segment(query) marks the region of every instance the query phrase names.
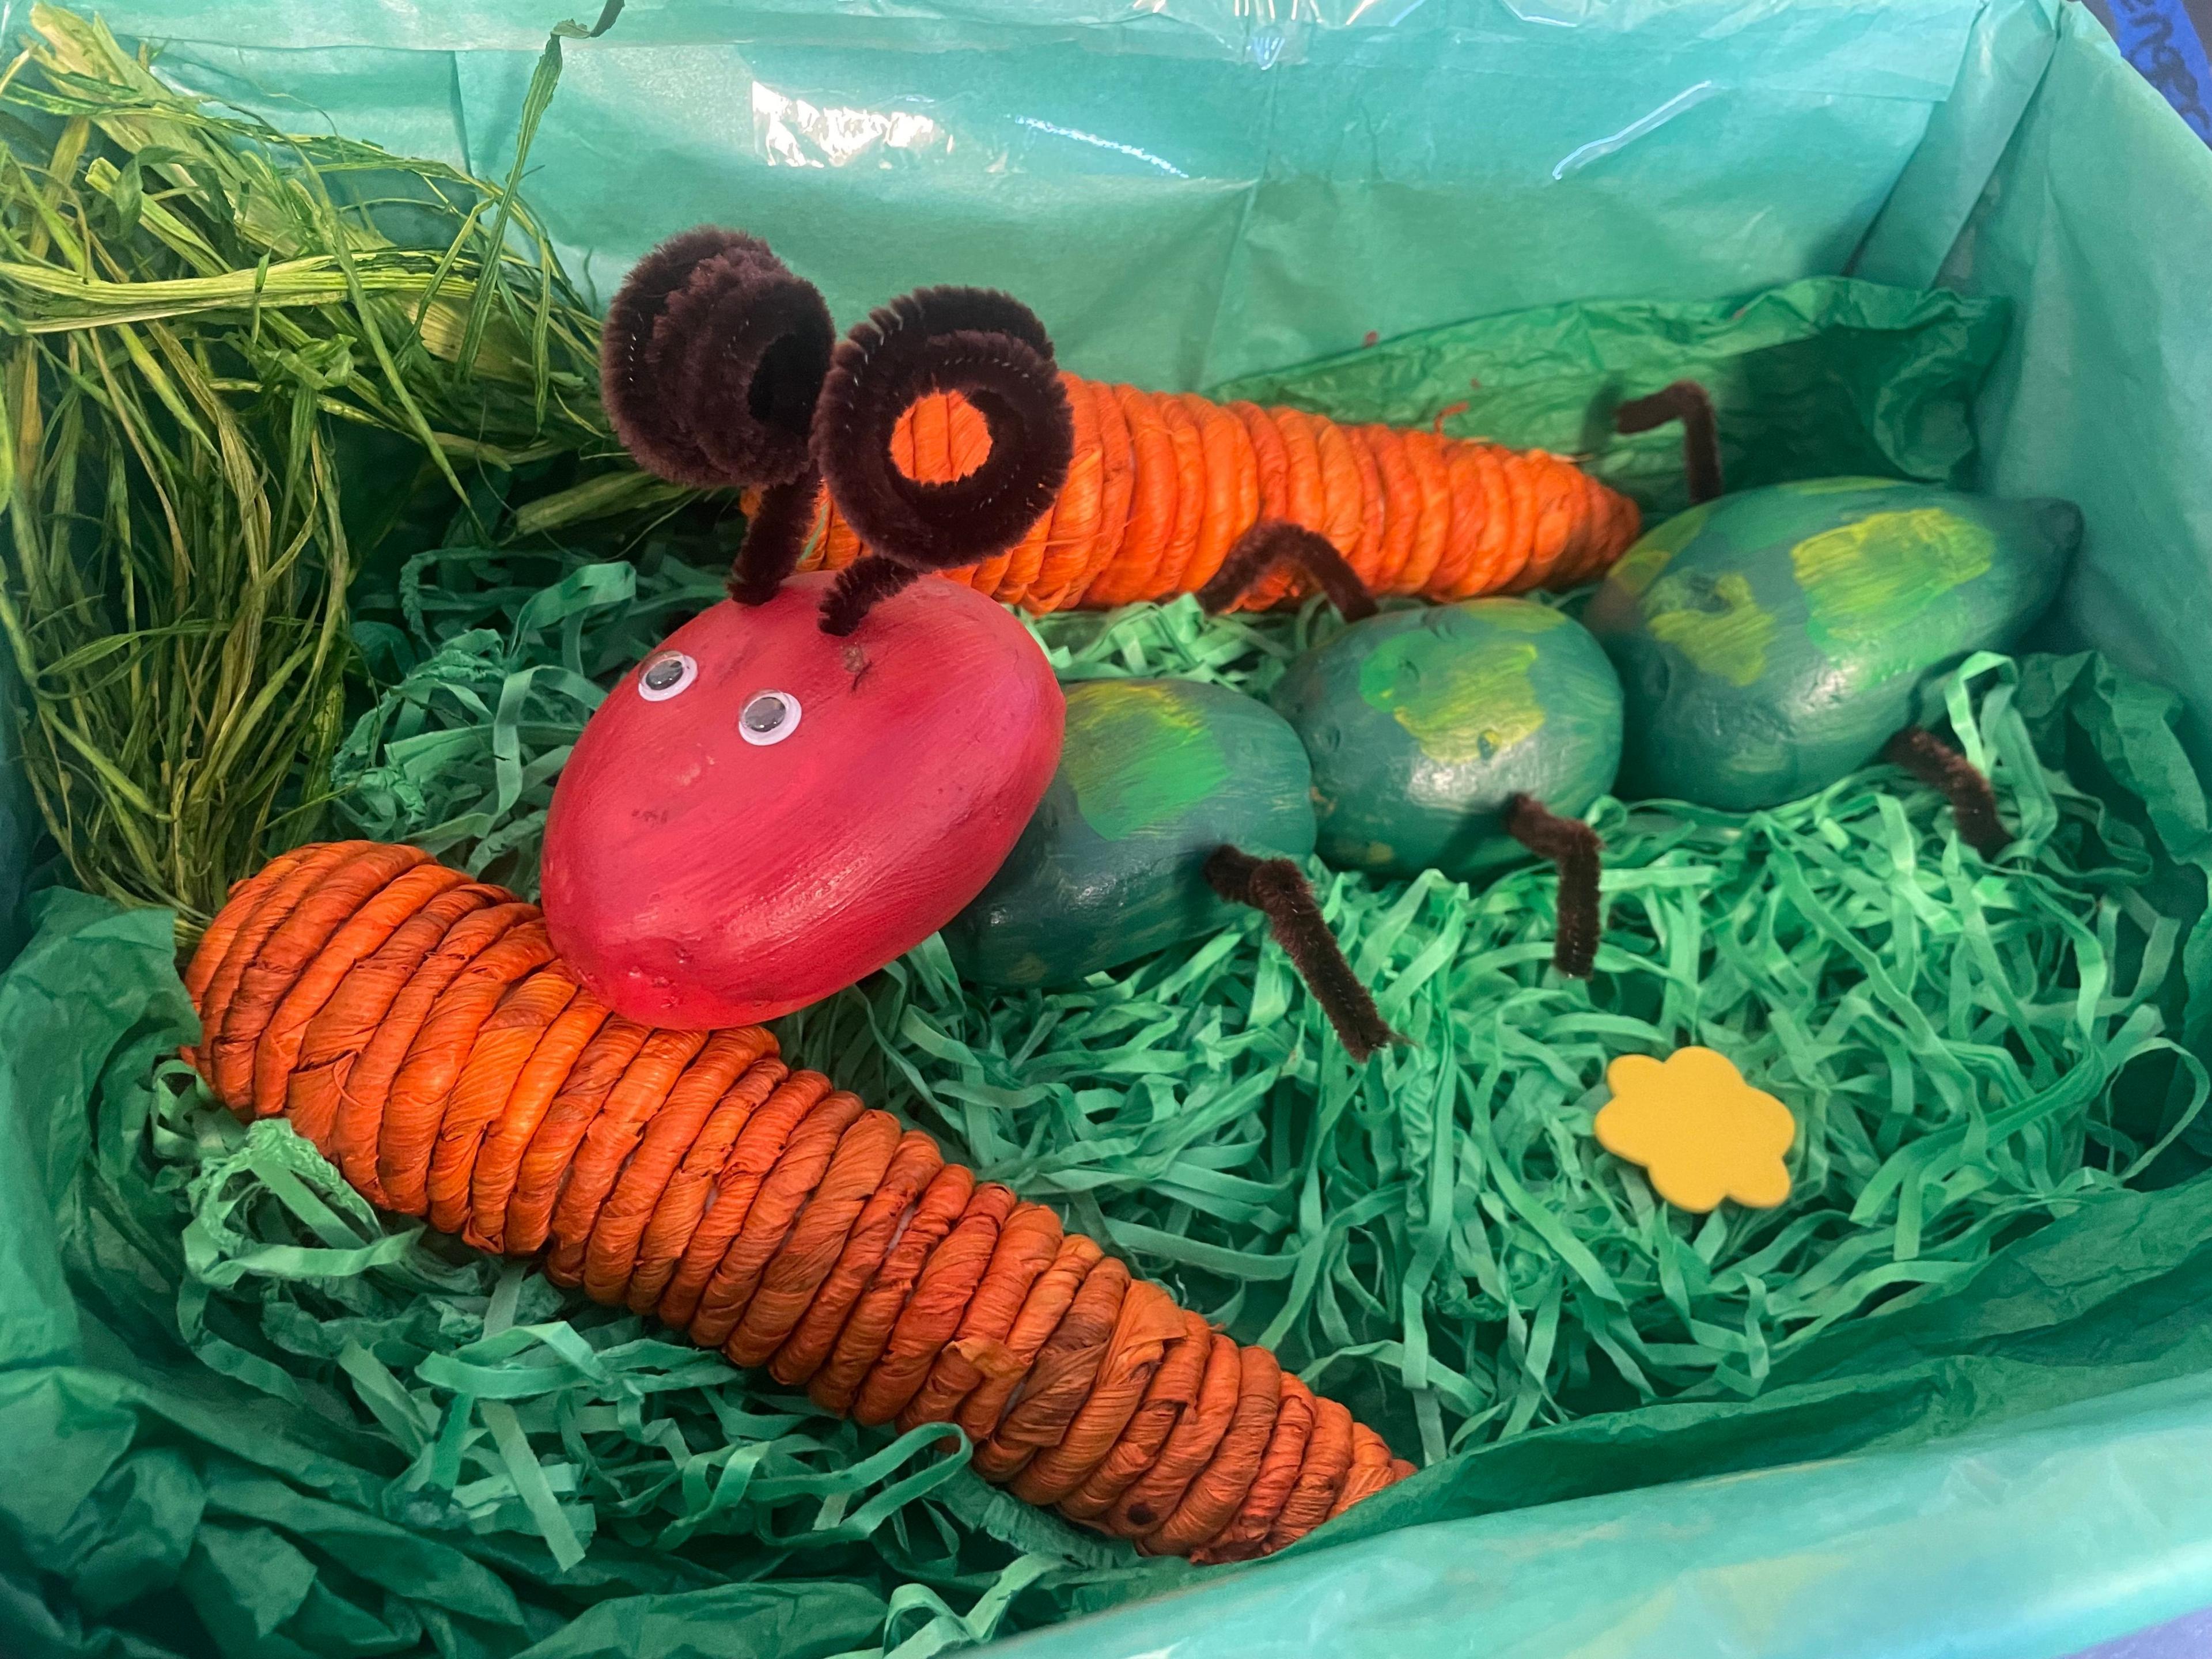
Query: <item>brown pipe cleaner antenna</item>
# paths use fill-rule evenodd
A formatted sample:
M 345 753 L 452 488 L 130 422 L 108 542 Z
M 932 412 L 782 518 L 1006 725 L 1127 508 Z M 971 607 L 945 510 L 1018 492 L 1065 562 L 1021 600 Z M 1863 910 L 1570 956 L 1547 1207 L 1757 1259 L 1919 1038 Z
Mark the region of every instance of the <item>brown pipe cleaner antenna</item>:
M 1260 910 L 1354 1061 L 1362 1063 L 1380 1048 L 1404 1041 L 1382 1018 L 1370 995 L 1350 966 L 1320 910 L 1309 884 L 1295 863 L 1286 858 L 1261 859 L 1225 844 L 1210 855 L 1203 869 L 1207 882 L 1222 898 Z
M 1509 798 L 1504 821 L 1508 833 L 1534 854 L 1553 862 L 1559 871 L 1558 921 L 1553 963 L 1560 973 L 1573 979 L 1590 976 L 1601 931 L 1599 879 L 1602 842 L 1589 823 L 1554 815 L 1531 794 L 1521 793 Z
M 601 340 L 603 400 L 617 435 L 646 470 L 697 489 L 758 488 L 763 491 L 731 576 L 731 592 L 743 603 L 763 604 L 797 564 L 811 527 L 821 484 L 809 449 L 816 403 L 831 359 L 836 330 L 819 291 L 792 273 L 760 240 L 737 231 L 702 226 L 662 242 L 631 270 L 610 307 Z
M 205 1036 L 187 1058 L 241 1119 L 283 1115 L 370 1200 L 507 1257 L 538 1258 L 550 1279 L 663 1322 L 861 1425 L 958 1423 L 983 1478 L 1151 1553 L 1225 1562 L 1272 1553 L 1412 1471 L 1374 1431 L 1285 1372 L 1264 1348 L 1241 1346 L 1037 1205 L 945 1159 L 932 1138 L 785 1060 L 766 1030 L 649 1030 L 609 1013 L 555 957 L 536 908 L 408 848 L 357 841 L 296 848 L 233 890 L 184 975 Z
M 1717 498 L 1723 491 L 1716 416 L 1710 395 L 1701 384 L 1684 379 L 1644 398 L 1621 404 L 1615 411 L 1616 429 L 1627 435 L 1650 430 L 1674 419 L 1683 424 L 1683 453 L 1691 503 L 1696 505 Z
M 1209 614 L 1219 614 L 1236 604 L 1263 577 L 1284 562 L 1294 562 L 1316 581 L 1346 622 L 1358 622 L 1376 614 L 1376 603 L 1361 580 L 1333 543 L 1311 529 L 1287 520 L 1268 520 L 1254 524 L 1231 549 L 1216 574 L 1197 592 L 1198 603 Z
M 2012 840 L 1999 817 L 1994 791 L 1988 777 L 1960 750 L 1919 726 L 1908 726 L 1898 732 L 1885 747 L 1883 757 L 1944 794 L 1952 805 L 1960 836 L 1986 860 L 1995 861 Z
M 813 454 L 838 512 L 870 550 L 847 570 L 823 604 L 823 628 L 835 635 L 852 633 L 872 605 L 923 574 L 964 566 L 1008 551 L 1053 506 L 1073 460 L 1073 420 L 1046 331 L 1032 312 L 1008 295 L 973 288 L 920 289 L 874 313 L 836 346 L 814 419 Z M 918 400 L 933 392 L 958 392 L 981 415 L 989 434 L 989 452 L 974 471 L 947 482 L 925 482 L 908 477 L 893 459 L 891 443 L 899 418 Z
M 746 605 L 767 604 L 793 571 L 804 555 L 817 516 L 821 489 L 820 472 L 810 465 L 796 481 L 763 489 L 746 526 L 744 538 L 735 559 L 726 587 L 732 598 Z

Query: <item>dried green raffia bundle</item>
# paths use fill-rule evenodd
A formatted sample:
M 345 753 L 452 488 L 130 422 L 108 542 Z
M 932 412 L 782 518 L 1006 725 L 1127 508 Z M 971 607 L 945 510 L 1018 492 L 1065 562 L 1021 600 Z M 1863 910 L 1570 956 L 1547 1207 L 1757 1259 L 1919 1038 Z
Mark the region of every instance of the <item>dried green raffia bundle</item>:
M 117 899 L 173 907 L 189 931 L 216 908 L 229 879 L 312 832 L 325 805 L 328 762 L 343 730 L 348 580 L 405 489 L 410 456 L 464 503 L 480 477 L 559 455 L 614 455 L 596 401 L 597 326 L 512 187 L 559 71 L 557 36 L 532 84 L 515 166 L 505 187 L 337 137 L 295 138 L 173 90 L 96 22 L 41 4 L 0 88 L 0 624 L 30 691 L 23 744 L 39 803 L 80 884 Z M 620 462 L 580 486 L 586 507 L 656 489 Z M 349 466 L 380 437 L 381 466 L 346 492 Z M 549 523 L 565 511 L 558 499 L 536 510 Z

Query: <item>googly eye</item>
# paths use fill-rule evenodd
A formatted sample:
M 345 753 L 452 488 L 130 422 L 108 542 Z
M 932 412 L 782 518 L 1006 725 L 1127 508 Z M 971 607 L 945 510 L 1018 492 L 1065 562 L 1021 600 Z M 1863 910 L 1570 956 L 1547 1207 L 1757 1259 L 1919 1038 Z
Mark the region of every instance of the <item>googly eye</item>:
M 787 692 L 763 690 L 749 699 L 740 713 L 738 730 L 744 741 L 753 745 L 770 745 L 782 741 L 798 729 L 802 713 L 799 701 Z
M 699 672 L 696 660 L 681 652 L 664 652 L 647 662 L 640 674 L 637 685 L 639 696 L 647 702 L 662 702 L 676 696 L 692 685 Z

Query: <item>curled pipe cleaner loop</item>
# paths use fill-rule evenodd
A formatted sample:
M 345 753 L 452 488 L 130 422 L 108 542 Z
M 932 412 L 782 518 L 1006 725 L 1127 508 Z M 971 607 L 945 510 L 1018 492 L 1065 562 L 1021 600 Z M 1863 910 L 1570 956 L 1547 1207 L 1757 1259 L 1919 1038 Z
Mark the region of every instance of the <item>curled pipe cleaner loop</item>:
M 602 391 L 616 432 L 644 466 L 672 481 L 696 488 L 771 487 L 797 481 L 806 470 L 814 406 L 830 360 L 835 329 L 819 291 L 792 273 L 760 240 L 739 232 L 706 226 L 680 234 L 653 250 L 631 271 L 610 308 L 601 343 Z
M 920 289 L 875 312 L 837 345 L 821 396 L 813 433 L 814 455 L 838 512 L 876 558 L 889 561 L 907 574 L 896 577 L 879 570 L 842 579 L 824 606 L 824 625 L 831 633 L 849 633 L 872 604 L 921 573 L 953 568 L 1000 554 L 1015 545 L 1053 505 L 1073 459 L 1073 418 L 1054 361 L 1050 340 L 1033 313 L 1007 295 L 969 288 Z M 892 459 L 891 442 L 899 418 L 921 398 L 937 392 L 958 392 L 981 415 L 991 441 L 988 454 L 973 471 L 947 482 L 923 482 L 907 476 Z

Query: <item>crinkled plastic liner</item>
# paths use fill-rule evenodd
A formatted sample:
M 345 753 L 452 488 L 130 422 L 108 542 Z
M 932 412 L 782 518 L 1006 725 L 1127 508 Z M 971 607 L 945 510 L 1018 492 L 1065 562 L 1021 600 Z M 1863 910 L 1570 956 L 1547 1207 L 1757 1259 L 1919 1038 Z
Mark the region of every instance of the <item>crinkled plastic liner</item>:
M 1235 394 L 1296 404 L 1348 419 L 1419 426 L 1441 418 L 1451 430 L 1584 455 L 1607 481 L 1635 495 L 1655 520 L 1685 505 L 1678 428 L 1626 438 L 1604 430 L 1604 413 L 1622 392 L 1694 376 L 1711 389 L 1724 428 L 1729 473 L 1741 485 L 1851 471 L 1956 484 L 1973 465 L 1971 404 L 2003 340 L 2002 307 L 1831 277 L 1725 302 L 1576 304 L 1456 325 L 1230 387 Z M 636 660 L 678 618 L 719 598 L 720 579 L 672 556 L 705 556 L 670 539 L 649 540 L 630 565 L 436 548 L 408 560 L 387 593 L 356 590 L 356 628 L 374 675 L 395 688 L 350 733 L 334 769 L 362 835 L 408 839 L 534 892 L 537 839 L 556 771 L 609 674 Z M 1203 653 L 1246 654 L 1253 636 L 1224 626 L 1205 636 Z M 1094 624 L 1071 618 L 1048 625 L 1053 640 L 1077 638 Z M 1177 659 L 1167 672 L 1209 672 Z
M 1412 1527 L 1304 1560 L 1265 1566 L 1198 1591 L 1006 1644 L 1006 1659 L 1086 1659 L 1170 1652 L 1183 1659 L 1291 1659 L 1319 1651 L 1382 1651 L 1342 1643 L 1347 1629 L 1386 1632 L 1395 1651 L 1480 1652 L 1488 1659 L 1545 1659 L 1595 1651 L 1613 1659 L 1887 1659 L 1939 1652 L 1948 1659 L 2050 1659 L 2110 1633 L 2115 1619 L 2148 1625 L 2197 1607 L 2212 1504 L 2201 1468 L 2212 1447 L 2212 1381 L 2199 1373 L 1922 1446 L 1559 1504 L 1531 1512 Z
M 691 220 L 743 218 L 823 282 L 842 318 L 919 281 L 973 278 L 1013 287 L 1050 317 L 1073 367 L 1162 385 L 1213 383 L 1466 319 L 1592 296 L 1702 302 L 1838 270 L 2011 301 L 2012 338 L 1980 405 L 1984 483 L 2080 499 L 2091 538 L 2055 629 L 2184 693 L 2188 720 L 2086 659 L 2031 665 L 2013 703 L 2046 756 L 2151 835 L 2146 902 L 2182 919 L 2201 902 L 2207 816 L 2174 730 L 2202 752 L 2212 672 L 2198 638 L 2212 514 L 2209 342 L 2187 325 L 2209 246 L 2212 161 L 2072 6 L 1879 4 L 1445 7 L 1285 16 L 1241 9 L 1049 13 L 1024 30 L 988 8 L 637 7 L 601 42 L 575 43 L 532 181 L 572 258 L 605 288 L 646 242 Z M 445 1528 L 381 1518 L 404 1436 L 348 1432 L 177 1352 L 177 1205 L 151 1230 L 86 1176 L 85 1103 L 100 1096 L 107 1168 L 152 1111 L 149 1066 L 186 1026 L 158 922 L 58 904 L 0 1004 L 0 1620 L 29 1652 L 161 1652 L 159 1632 L 202 1621 L 223 1652 L 805 1652 L 967 1642 L 1059 1581 L 1074 1607 L 1162 1587 L 1185 1571 L 1065 1564 L 1018 1505 L 963 1512 L 957 1477 L 908 1507 L 944 1514 L 970 1555 L 943 1584 L 881 1568 L 734 1583 L 693 1565 L 710 1529 L 670 1554 L 599 1533 L 562 1590 L 546 1537 L 587 1528 L 544 1423 L 470 1413 Z M 1667 1632 L 1704 1650 L 1764 1652 L 1806 1619 L 1834 1652 L 1929 1650 L 1978 1626 L 1990 1653 L 2055 1654 L 2212 1599 L 2205 1520 L 2169 1475 L 2201 1464 L 2202 1399 L 2115 1394 L 2095 1417 L 2044 1425 L 2017 1458 L 1966 1448 L 1919 1486 L 1901 1464 L 1860 1469 L 1903 1551 L 1850 1557 L 1823 1472 L 1675 1494 L 1630 1488 L 1929 1440 L 2155 1379 L 2205 1373 L 2206 1203 L 2200 1182 L 2103 1194 L 2002 1249 L 1941 1296 L 1832 1328 L 1777 1360 L 1756 1399 L 1686 1398 L 1481 1443 L 1354 1514 L 1273 1571 L 1316 1588 L 1285 1627 L 1253 1610 L 1227 1633 L 1339 1649 L 1419 1638 L 1377 1599 L 1385 1571 L 1536 1653 Z M 388 8 L 125 3 L 117 27 L 194 36 L 172 56 L 179 73 L 295 123 L 318 106 L 347 131 L 500 172 L 546 17 L 520 5 L 425 9 L 398 35 Z M 2014 1515 L 1912 1508 L 1949 1480 L 2014 1497 L 2070 1493 L 2053 1531 L 2089 1512 L 2152 1517 L 2050 1558 L 2018 1543 Z M 1219 1577 L 1196 1595 L 1048 1638 L 1097 1659 L 1195 1638 L 1244 1581 Z M 199 1314 L 207 1353 L 287 1353 L 240 1307 L 284 1306 L 288 1279 L 249 1271 Z M 459 1421 L 407 1358 L 484 1340 L 480 1314 L 378 1363 Z M 462 742 L 504 823 L 545 781 Z M 1928 1586 L 1987 1573 L 1988 1597 L 1919 1606 L 1896 1593 L 1904 1563 Z M 1619 1492 L 1596 1558 L 1577 1516 L 1525 1506 Z M 2142 1080 L 2139 1148 L 2178 1121 L 2190 1085 L 2177 1097 Z M 330 1356 L 308 1370 L 405 1421 L 397 1398 Z M 1466 1562 L 1566 1562 L 1559 1577 L 1502 1570 L 1487 1601 Z M 247 1207 L 296 1247 L 301 1212 L 265 1192 Z M 1808 1587 L 1800 1601 L 1716 1591 L 1778 1577 Z M 2201 927 L 2175 942 L 2193 985 L 2208 983 Z M 912 1448 L 884 1481 L 932 1476 L 941 1451 Z M 1683 1530 L 1739 1491 L 1772 1504 Z M 2096 1484 L 2035 1486 L 2035 1468 L 2094 1469 Z M 2182 1006 L 2166 1029 L 2202 1048 L 2202 1008 Z M 992 1117 L 994 1083 L 944 1118 Z M 655 191 L 641 208 L 634 157 L 656 157 Z M 103 1632 L 148 1584 L 129 1636 Z M 546 1368 L 543 1344 L 489 1363 Z M 883 1051 L 873 1033 L 826 1066 Z M 504 677 L 502 629 L 479 649 Z
M 851 7 L 808 0 L 633 0 L 607 35 L 568 45 L 562 94 L 533 146 L 531 188 L 570 271 L 605 295 L 652 241 L 690 222 L 739 219 L 817 283 L 845 322 L 922 282 L 973 281 L 1015 291 L 1047 319 L 1070 368 L 1162 389 L 1194 388 L 1473 317 L 1578 298 L 1708 300 L 1843 270 L 1948 89 L 1980 0 L 1643 0 L 1631 7 L 1585 0 L 1310 0 L 899 3 Z M 525 0 L 459 0 L 405 9 L 356 0 L 270 6 L 246 0 L 126 0 L 102 10 L 113 27 L 172 40 L 171 73 L 290 125 L 321 112 L 347 134 L 504 177 L 528 75 L 558 9 Z M 640 201 L 636 157 L 651 157 L 650 201 Z

